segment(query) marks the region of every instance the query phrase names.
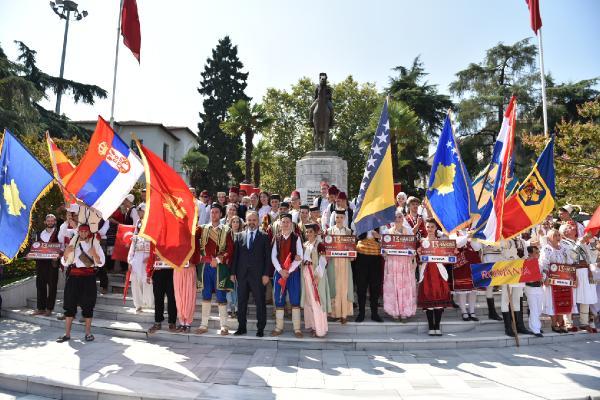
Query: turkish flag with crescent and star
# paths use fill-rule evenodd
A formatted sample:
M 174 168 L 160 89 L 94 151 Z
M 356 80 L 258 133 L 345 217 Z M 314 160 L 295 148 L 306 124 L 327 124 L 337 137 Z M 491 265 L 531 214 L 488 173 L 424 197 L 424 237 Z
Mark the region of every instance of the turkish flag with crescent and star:
M 147 239 L 154 243 L 157 255 L 166 263 L 176 268 L 184 266 L 189 260 L 194 252 L 195 244 L 194 238 L 197 224 L 198 212 L 195 200 L 186 183 L 176 171 L 148 148 L 138 143 L 144 166 L 146 181 L 146 207 L 141 228 L 138 235 Z
M 119 224 L 117 230 L 113 251 L 111 257 L 114 260 L 122 261 L 127 263 L 128 254 L 134 232 L 134 225 L 129 225 Z

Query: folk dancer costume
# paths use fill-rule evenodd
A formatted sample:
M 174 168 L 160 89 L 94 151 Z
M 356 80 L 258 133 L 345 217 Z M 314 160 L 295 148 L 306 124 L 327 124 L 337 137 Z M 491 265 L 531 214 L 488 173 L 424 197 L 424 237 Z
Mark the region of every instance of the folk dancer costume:
M 301 305 L 304 309 L 304 317 L 305 329 L 313 331 L 315 336 L 322 337 L 326 335 L 328 331 L 327 315 L 331 312 L 331 300 L 329 286 L 326 271 L 327 260 L 324 255 L 325 249 L 317 236 L 313 242 L 307 241 L 304 243 L 302 261 L 302 288 Z M 318 224 L 311 224 L 307 227 L 312 227 L 316 233 L 318 230 Z
M 504 260 L 503 259 L 501 247 L 497 246 L 484 245 L 481 250 L 481 257 L 483 263 L 491 263 Z M 493 320 L 502 321 L 503 318 L 499 316 L 497 312 L 496 313 L 494 294 L 494 286 L 488 286 L 485 291 L 486 295 L 486 299 L 488 310 L 488 319 Z
M 556 332 L 566 333 L 567 331 L 562 316 L 566 313 L 556 309 L 555 305 L 555 301 L 561 301 L 555 292 L 561 292 L 566 293 L 566 297 L 572 299 L 566 303 L 573 302 L 568 313 L 570 313 L 575 306 L 573 290 L 569 287 L 558 287 L 550 285 L 545 288 L 544 297 L 544 313 L 552 317 L 553 323 L 552 330 Z M 557 249 L 549 243 L 542 248 L 539 261 L 544 280 L 548 278 L 550 267 L 554 264 L 571 264 L 567 249 L 560 241 Z M 564 306 L 564 304 L 558 304 L 559 307 Z
M 273 281 L 274 292 L 273 295 L 273 300 L 276 307 L 276 320 L 275 329 L 272 331 L 271 336 L 280 336 L 284 329 L 284 311 L 286 296 L 287 293 L 292 309 L 292 321 L 295 336 L 299 338 L 303 336 L 301 330 L 301 314 L 300 310 L 301 290 L 301 282 L 300 261 L 296 260 L 296 257 L 302 257 L 303 252 L 301 238 L 293 231 L 286 236 L 282 232 L 275 237 L 271 254 L 271 260 L 275 270 Z M 289 274 L 286 280 L 283 288 L 280 282 L 282 269 L 286 267 L 286 260 L 290 261 L 288 272 Z M 280 218 L 291 218 L 291 214 L 282 214 Z
M 440 325 L 443 312 L 445 307 L 452 307 L 450 288 L 448 284 L 448 273 L 443 263 L 428 262 L 419 264 L 419 276 L 418 297 L 417 306 L 425 310 L 428 322 L 430 336 L 442 336 Z M 426 237 L 421 240 L 420 246 L 424 247 L 428 246 L 429 239 Z
M 74 237 L 69 246 L 73 246 L 73 251 L 67 259 L 63 254 L 61 261 L 63 266 L 68 267 L 67 278 L 64 291 L 64 315 L 68 318 L 73 318 L 76 314 L 78 305 L 81 309 L 83 318 L 92 319 L 97 296 L 96 277 L 96 269 L 101 268 L 105 262 L 105 256 L 99 241 L 94 236 L 90 236 L 87 240 L 81 240 L 79 236 Z M 80 225 L 77 232 L 87 231 L 91 231 L 88 225 Z M 90 255 L 92 247 L 97 255 L 98 260 L 96 260 Z
M 578 267 L 576 271 L 577 281 L 577 286 L 574 290 L 576 303 L 579 305 L 579 329 L 584 329 L 593 332 L 596 330 L 594 318 L 590 319 L 589 313 L 590 309 L 590 305 L 594 305 L 598 302 L 598 298 L 596 290 L 596 284 L 589 283 L 594 281 L 593 274 L 590 270 L 589 266 L 597 261 L 588 244 L 587 245 L 582 237 L 576 242 L 570 239 L 566 238 L 562 240 L 568 245 L 569 256 L 572 260 L 581 267 Z M 587 265 L 587 268 L 582 266 Z
M 386 313 L 394 318 L 399 318 L 404 319 L 416 315 L 416 310 L 417 290 L 415 276 L 416 265 L 415 256 L 395 255 L 384 255 L 385 263 L 383 285 L 383 306 Z M 395 225 L 385 231 L 386 234 L 403 235 L 413 235 L 412 230 L 408 229 L 403 226 L 397 227 Z
M 544 289 L 542 280 L 537 282 L 527 282 L 524 291 L 527 298 L 527 303 L 529 311 L 528 326 L 531 332 L 538 337 L 542 337 L 542 324 L 540 318 L 543 312 L 544 298 Z M 542 272 L 542 265 L 539 263 L 540 272 Z
M 36 267 L 37 308 L 37 311 L 33 314 L 44 314 L 48 317 L 53 310 L 55 305 L 58 281 L 59 260 L 55 259 L 35 259 Z M 58 229 L 55 225 L 51 230 L 45 229 L 41 231 L 37 234 L 37 241 L 43 243 L 60 243 L 58 237 Z
M 215 293 L 218 306 L 218 312 L 220 323 L 220 333 L 228 336 L 229 330 L 227 323 L 227 293 L 225 289 L 225 284 L 229 279 L 229 272 L 227 266 L 232 255 L 233 255 L 234 245 L 232 237 L 227 226 L 219 224 L 220 225 L 214 226 L 210 223 L 201 227 L 201 233 L 196 235 L 197 248 L 191 262 L 199 265 L 198 272 L 200 282 L 202 297 L 202 315 L 201 324 L 196 333 L 200 334 L 208 332 L 208 323 L 211 310 L 211 304 L 212 294 Z M 220 208 L 217 204 L 213 204 L 211 208 Z M 216 266 L 212 267 L 211 263 L 216 263 Z
M 151 244 L 146 266 L 146 275 L 152 282 L 153 294 L 155 306 L 154 325 L 150 328 L 149 333 L 153 333 L 161 329 L 161 324 L 164 319 L 164 309 L 165 295 L 167 300 L 168 325 L 169 331 L 174 332 L 176 328 L 177 310 L 174 287 L 173 268 L 169 265 L 161 261 L 155 252 L 155 245 Z
M 136 311 L 141 311 L 142 308 L 152 308 L 154 305 L 154 298 L 152 285 L 147 278 L 146 267 L 150 252 L 150 242 L 137 234 L 141 226 L 141 219 L 136 229 L 136 233 L 132 238 L 131 244 L 128 252 L 127 261 L 131 270 L 130 278 L 133 301 Z
M 565 224 L 561 225 L 559 231 L 561 235 L 560 244 L 566 249 L 567 253 L 567 257 L 569 261 L 568 264 L 577 264 L 579 261 L 579 255 L 577 251 L 574 252 L 572 248 L 576 246 L 576 241 L 566 237 L 565 232 L 568 225 L 572 225 L 571 221 Z M 572 290 L 573 306 L 571 312 L 567 313 L 563 316 L 567 330 L 574 332 L 579 330 L 573 323 L 572 314 L 577 314 L 578 312 L 576 294 L 577 289 L 575 286 Z M 579 280 L 579 276 L 576 274 L 577 287 L 580 283 Z
M 342 324 L 346 323 L 346 318 L 353 315 L 353 304 L 354 298 L 353 281 L 353 277 L 350 258 L 342 257 L 331 257 L 328 259 L 327 272 L 327 277 L 330 291 L 331 301 L 331 317 L 337 319 L 341 319 Z M 326 235 L 352 235 L 352 229 L 345 227 L 339 228 L 335 225 L 327 229 Z
M 469 240 L 464 231 L 458 236 L 451 235 L 450 238 L 456 240 L 458 250 L 457 261 L 452 270 L 453 276 L 453 293 L 456 295 L 461 312 L 463 321 L 478 321 L 475 310 L 477 298 L 477 291 L 474 287 L 471 272 L 471 264 L 481 263 L 481 259 L 479 255 L 479 251 L 482 245 L 476 241 Z M 468 311 L 467 308 L 467 301 L 468 303 Z

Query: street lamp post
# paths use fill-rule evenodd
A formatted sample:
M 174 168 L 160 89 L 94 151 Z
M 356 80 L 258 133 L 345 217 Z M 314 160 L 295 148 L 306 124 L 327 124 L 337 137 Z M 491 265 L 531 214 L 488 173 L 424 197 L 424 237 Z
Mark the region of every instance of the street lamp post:
M 64 73 L 64 68 L 68 35 L 69 23 L 72 14 L 75 21 L 81 20 L 87 16 L 89 12 L 85 11 L 78 12 L 78 5 L 76 2 L 69 0 L 56 0 L 56 2 L 50 0 L 50 6 L 57 16 L 58 15 L 61 19 L 65 19 L 65 27 L 61 60 L 60 73 L 60 81 L 57 90 L 57 98 L 55 110 L 56 114 L 60 115 L 60 107 L 63 89 L 62 85 L 62 81 Z

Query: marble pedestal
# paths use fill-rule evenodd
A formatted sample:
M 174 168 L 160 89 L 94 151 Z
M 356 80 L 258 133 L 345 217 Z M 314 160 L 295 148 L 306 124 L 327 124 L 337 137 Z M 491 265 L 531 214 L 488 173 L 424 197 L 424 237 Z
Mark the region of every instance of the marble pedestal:
M 313 199 L 320 195 L 320 182 L 325 180 L 332 184 L 336 185 L 341 191 L 347 192 L 347 162 L 338 156 L 336 152 L 332 151 L 312 151 L 307 153 L 304 157 L 296 162 L 296 188 L 300 192 L 303 203 L 311 204 Z

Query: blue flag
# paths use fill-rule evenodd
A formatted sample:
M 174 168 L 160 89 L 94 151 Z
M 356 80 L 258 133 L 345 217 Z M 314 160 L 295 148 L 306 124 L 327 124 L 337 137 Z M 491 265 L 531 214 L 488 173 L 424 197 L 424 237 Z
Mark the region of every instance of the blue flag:
M 388 100 L 384 104 L 377 129 L 373 138 L 371 149 L 359 191 L 354 220 L 356 236 L 394 221 L 395 215 L 395 205 L 393 179 L 390 129 L 388 113 Z
M 30 227 L 32 210 L 39 199 L 51 188 L 53 177 L 40 163 L 9 131 L 5 130 L 1 145 L 0 164 L 0 182 L 2 194 L 0 198 L 0 257 L 11 262 L 26 243 Z
M 444 127 L 440 136 L 433 162 L 426 196 L 434 217 L 444 232 L 448 234 L 469 226 L 471 219 L 471 215 L 477 211 L 476 203 L 471 179 L 462 161 L 454 135 L 449 114 L 445 121 Z

